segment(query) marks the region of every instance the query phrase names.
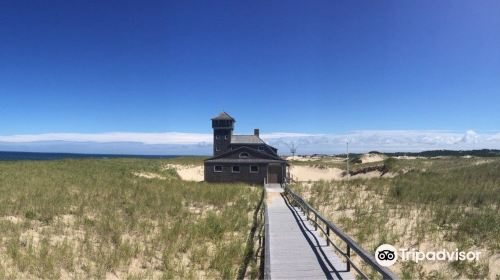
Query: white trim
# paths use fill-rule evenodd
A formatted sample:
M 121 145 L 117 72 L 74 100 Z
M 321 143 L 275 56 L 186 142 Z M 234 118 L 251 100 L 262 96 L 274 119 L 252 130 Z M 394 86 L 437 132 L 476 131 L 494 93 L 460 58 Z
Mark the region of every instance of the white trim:
M 213 172 L 219 173 L 223 172 L 223 166 L 221 165 L 214 165 L 214 171 Z M 216 170 L 216 167 L 221 167 L 221 170 L 219 171 Z

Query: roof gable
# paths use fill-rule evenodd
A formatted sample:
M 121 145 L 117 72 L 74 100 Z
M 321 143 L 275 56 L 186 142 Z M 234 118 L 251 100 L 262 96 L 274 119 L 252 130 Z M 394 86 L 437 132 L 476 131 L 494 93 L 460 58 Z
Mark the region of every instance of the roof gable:
M 212 157 L 206 160 L 210 160 L 223 158 L 239 158 L 239 153 L 246 152 L 249 154 L 249 159 L 263 159 L 276 160 L 280 160 L 284 161 L 283 159 L 278 156 L 273 155 L 265 152 L 262 152 L 256 149 L 249 147 L 245 146 L 232 150 L 228 151 L 222 154 Z M 235 155 L 238 155 L 238 157 L 235 157 Z

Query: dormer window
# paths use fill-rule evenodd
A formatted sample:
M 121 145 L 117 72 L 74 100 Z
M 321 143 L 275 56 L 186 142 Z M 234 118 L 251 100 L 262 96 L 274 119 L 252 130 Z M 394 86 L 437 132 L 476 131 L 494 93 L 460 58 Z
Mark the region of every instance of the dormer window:
M 264 150 L 264 146 L 259 146 L 258 149 L 259 151 L 263 151 Z
M 249 158 L 249 154 L 247 152 L 243 152 L 239 154 L 239 158 Z

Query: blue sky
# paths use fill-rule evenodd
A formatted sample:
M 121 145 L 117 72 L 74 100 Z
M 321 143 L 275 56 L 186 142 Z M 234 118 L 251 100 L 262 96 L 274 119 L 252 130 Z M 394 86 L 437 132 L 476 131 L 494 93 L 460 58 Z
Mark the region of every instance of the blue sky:
M 249 133 L 255 126 L 268 133 L 281 132 L 339 135 L 354 131 L 441 131 L 464 133 L 469 130 L 494 136 L 499 131 L 500 113 L 500 1 L 155 1 L 3 1 L 0 7 L 0 136 L 64 133 L 98 134 L 116 132 L 138 133 L 175 132 L 207 134 L 211 131 L 209 119 L 223 109 L 237 118 L 237 131 Z

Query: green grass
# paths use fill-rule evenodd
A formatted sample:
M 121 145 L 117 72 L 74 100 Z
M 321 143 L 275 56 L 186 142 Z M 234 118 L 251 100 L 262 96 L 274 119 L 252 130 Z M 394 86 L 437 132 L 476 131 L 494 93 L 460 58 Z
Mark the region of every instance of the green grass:
M 183 157 L 178 157 L 170 158 L 163 161 L 166 163 L 176 164 L 185 165 L 203 165 L 203 160 L 207 159 L 209 157 L 197 156 L 181 156 Z
M 260 198 L 261 188 L 240 184 L 207 184 L 181 181 L 174 170 L 161 168 L 167 163 L 188 164 L 199 164 L 202 158 L 178 158 L 165 160 L 118 159 L 0 162 L 0 278 L 56 278 L 68 276 L 72 278 L 95 278 L 102 279 L 109 275 L 130 279 L 157 278 L 235 278 L 244 256 L 245 246 L 252 223 L 252 217 Z M 147 172 L 161 175 L 164 179 L 148 179 L 136 176 L 135 172 Z
M 358 179 L 349 181 L 316 182 L 311 187 L 305 184 L 291 186 L 306 198 L 313 206 L 343 229 L 365 248 L 373 252 L 379 244 L 390 243 L 402 247 L 418 247 L 425 244 L 434 248 L 441 248 L 445 242 L 463 250 L 472 249 L 486 250 L 487 255 L 499 254 L 500 250 L 500 217 L 499 213 L 500 197 L 500 159 L 496 158 L 483 159 L 446 158 L 442 159 L 390 160 L 385 162 L 391 172 L 400 174 L 393 178 L 378 178 L 367 180 Z M 430 278 L 434 277 L 447 279 L 455 277 L 476 278 L 486 278 L 489 270 L 487 259 L 479 263 L 463 262 L 451 263 L 445 267 L 447 271 L 427 271 L 419 265 L 408 263 L 402 264 L 396 269 L 401 276 L 408 279 L 415 278 Z
M 415 207 L 424 206 L 433 211 L 432 222 L 440 228 L 445 229 L 452 235 L 452 239 L 465 247 L 480 246 L 486 245 L 493 250 L 500 250 L 500 218 L 498 206 L 500 205 L 500 161 L 496 161 L 477 165 L 467 165 L 449 160 L 444 164 L 438 163 L 422 172 L 415 171 L 393 179 L 390 185 L 389 194 L 386 198 L 387 203 L 412 205 Z

